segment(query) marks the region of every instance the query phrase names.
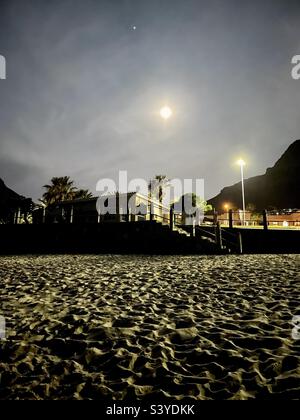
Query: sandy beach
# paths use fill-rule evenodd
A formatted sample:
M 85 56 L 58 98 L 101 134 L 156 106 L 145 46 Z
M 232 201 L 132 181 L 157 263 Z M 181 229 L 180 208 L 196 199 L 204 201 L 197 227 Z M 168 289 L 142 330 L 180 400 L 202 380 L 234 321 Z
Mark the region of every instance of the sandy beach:
M 90 256 L 50 256 L 0 257 L 1 298 L 0 313 L 7 321 L 6 339 L 0 341 L 0 399 L 96 399 L 111 398 L 118 400 L 129 398 L 140 399 L 172 398 L 180 400 L 186 396 L 197 400 L 214 399 L 300 399 L 300 341 L 292 338 L 292 317 L 300 314 L 299 255 L 221 256 L 140 256 L 94 255 Z

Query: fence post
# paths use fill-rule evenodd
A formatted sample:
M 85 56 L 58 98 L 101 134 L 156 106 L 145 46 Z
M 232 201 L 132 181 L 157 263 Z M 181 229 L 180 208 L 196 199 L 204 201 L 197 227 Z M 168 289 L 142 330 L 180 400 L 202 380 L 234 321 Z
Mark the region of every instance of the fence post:
M 231 208 L 229 211 L 229 228 L 233 228 L 233 211 Z
M 218 212 L 215 210 L 214 209 L 213 220 L 215 222 L 213 222 L 215 226 L 218 224 Z
M 216 243 L 221 251 L 222 247 L 222 234 L 220 224 L 218 221 L 215 227 L 215 239 Z
M 153 221 L 154 220 L 153 207 L 152 199 L 150 199 L 150 221 Z
M 120 200 L 119 193 L 117 190 L 116 197 L 116 211 L 115 220 L 116 222 L 120 222 Z
M 21 209 L 19 208 L 18 207 L 16 218 L 16 224 L 20 224 L 21 213 Z
M 174 224 L 174 210 L 172 206 L 170 209 L 170 228 L 173 232 Z
M 264 230 L 268 230 L 268 221 L 267 214 L 267 210 L 263 210 L 263 224 Z
M 127 223 L 130 222 L 130 213 L 129 200 L 129 196 L 127 193 L 126 198 L 126 213 L 125 217 L 126 215 L 125 219 Z
M 244 253 L 243 252 L 242 236 L 241 232 L 238 232 L 238 238 L 237 236 L 238 242 L 238 249 L 240 254 Z
M 196 235 L 196 223 L 195 219 L 193 219 L 192 232 L 192 237 L 195 237 Z

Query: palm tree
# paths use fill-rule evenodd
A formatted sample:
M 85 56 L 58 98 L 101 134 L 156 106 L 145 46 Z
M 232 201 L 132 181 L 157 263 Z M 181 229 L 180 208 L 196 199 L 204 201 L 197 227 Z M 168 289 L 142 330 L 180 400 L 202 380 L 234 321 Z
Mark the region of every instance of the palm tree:
M 46 191 L 43 195 L 41 201 L 45 207 L 49 206 L 54 205 L 62 201 L 72 200 L 77 199 L 89 199 L 93 197 L 92 193 L 88 190 L 82 189 L 77 189 L 74 184 L 74 180 L 73 182 L 68 175 L 63 177 L 52 177 L 50 185 L 46 185 L 42 188 L 46 188 Z
M 52 205 L 65 200 L 69 200 L 73 199 L 75 194 L 76 190 L 74 183 L 67 175 L 63 177 L 52 177 L 50 185 L 46 185 L 42 188 L 46 188 L 46 192 L 44 193 L 41 201 L 47 206 Z
M 161 204 L 164 196 L 164 189 L 167 185 L 168 183 L 168 179 L 166 175 L 156 175 L 154 179 L 150 180 L 148 187 L 149 187 L 149 198 L 157 198 L 158 195 L 158 200 Z
M 75 190 L 74 199 L 89 199 L 93 198 L 93 194 L 88 190 L 80 189 L 76 191 Z

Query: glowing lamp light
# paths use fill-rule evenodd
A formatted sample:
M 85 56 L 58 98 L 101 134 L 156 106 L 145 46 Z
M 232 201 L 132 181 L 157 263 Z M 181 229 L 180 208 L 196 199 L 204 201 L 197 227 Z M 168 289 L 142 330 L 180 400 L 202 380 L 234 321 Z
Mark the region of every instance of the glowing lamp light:
M 237 162 L 238 165 L 242 167 L 246 165 L 246 163 L 243 159 L 239 159 Z

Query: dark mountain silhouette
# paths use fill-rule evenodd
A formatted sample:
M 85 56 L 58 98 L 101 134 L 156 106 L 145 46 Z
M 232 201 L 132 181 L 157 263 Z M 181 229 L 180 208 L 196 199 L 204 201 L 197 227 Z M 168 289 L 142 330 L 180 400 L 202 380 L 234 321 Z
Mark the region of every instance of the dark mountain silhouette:
M 289 146 L 289 147 L 272 168 L 268 168 L 265 174 L 247 179 L 245 181 L 245 197 L 246 205 L 253 204 L 257 210 L 270 209 L 277 209 L 300 208 L 300 197 L 299 193 L 300 179 L 300 140 L 297 140 Z M 219 211 L 224 210 L 224 204 L 227 203 L 233 208 L 242 208 L 241 186 L 241 182 L 222 189 L 220 194 L 207 202 Z
M 2 179 L 0 177 L 0 222 L 8 222 L 12 221 L 14 213 L 20 208 L 21 213 L 26 214 L 32 209 L 33 203 L 31 199 L 23 197 L 7 187 Z

